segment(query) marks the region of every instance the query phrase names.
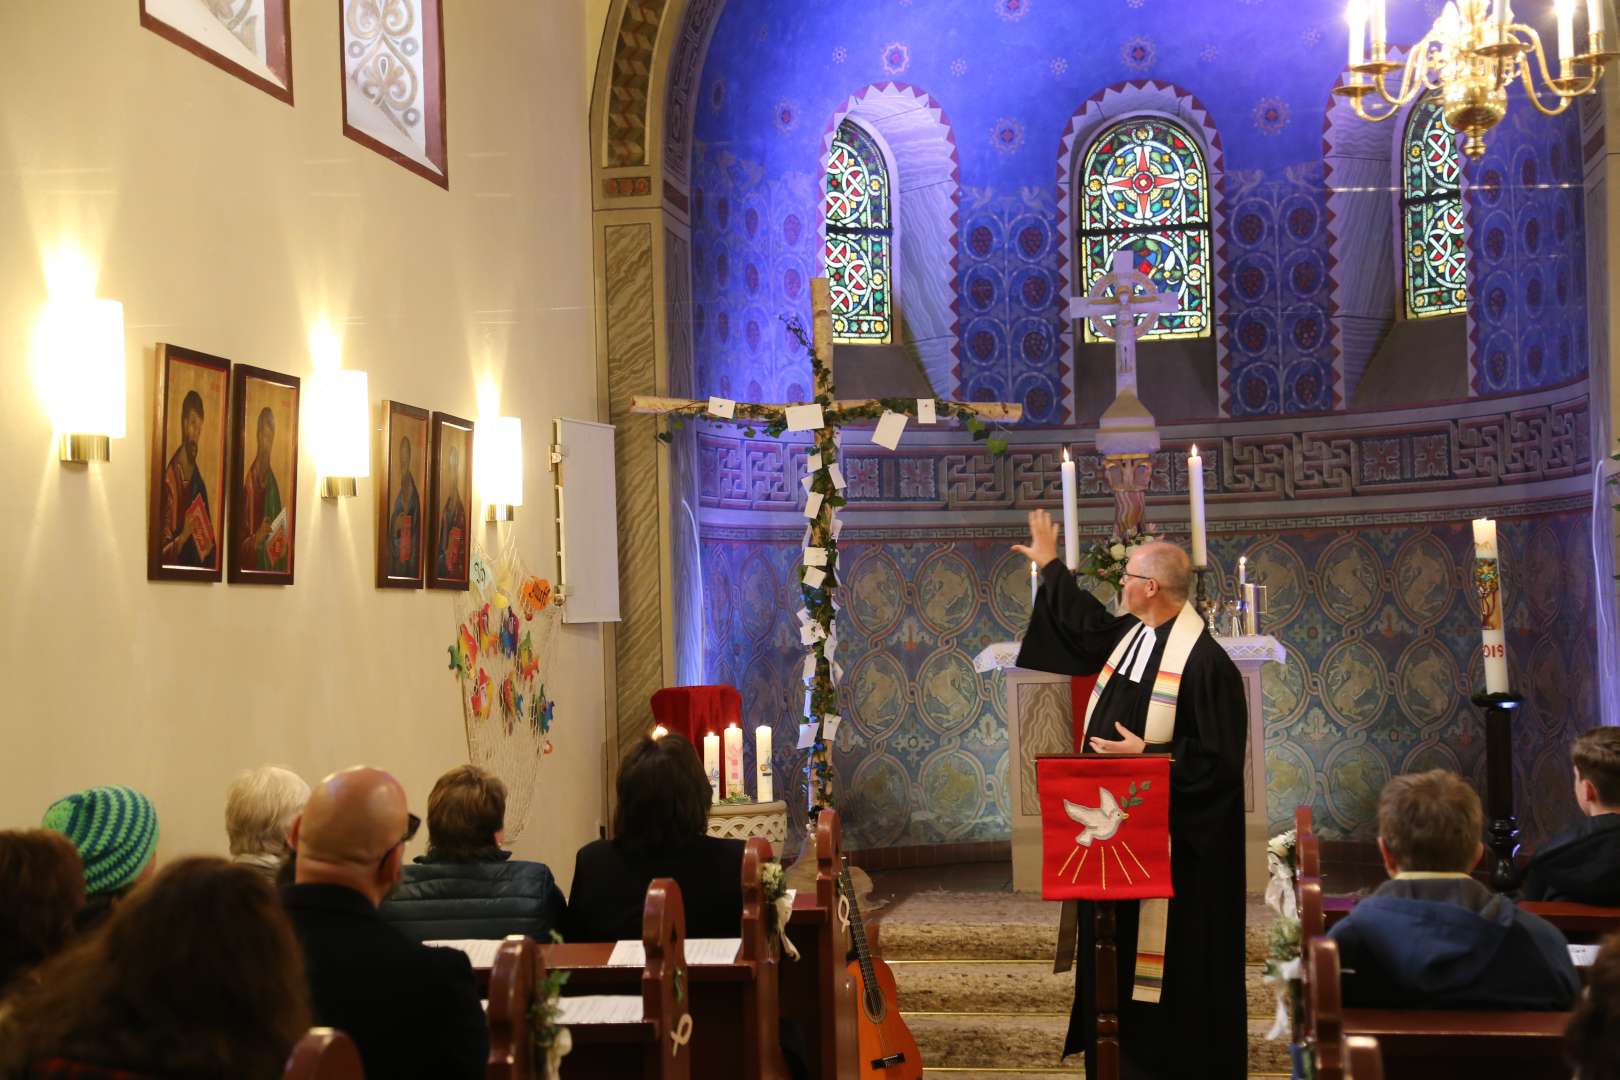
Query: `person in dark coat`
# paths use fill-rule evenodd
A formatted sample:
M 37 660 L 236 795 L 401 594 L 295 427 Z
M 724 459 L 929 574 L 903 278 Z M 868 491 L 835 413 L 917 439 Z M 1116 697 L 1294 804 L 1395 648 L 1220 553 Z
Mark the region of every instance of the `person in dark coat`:
M 619 772 L 612 838 L 593 841 L 578 851 L 565 922 L 564 938 L 571 942 L 641 940 L 645 894 L 653 878 L 673 877 L 681 888 L 688 938 L 736 938 L 741 930 L 741 870 L 744 842 L 705 835 L 712 790 L 695 748 L 685 737 L 672 733 L 659 739 L 645 737 L 630 749 Z
M 1575 799 L 1584 816 L 1579 823 L 1549 840 L 1530 860 L 1521 894 L 1524 900 L 1575 902 L 1603 906 L 1620 906 L 1620 727 L 1601 727 L 1581 734 L 1572 745 Z
M 470 961 L 458 950 L 425 947 L 408 939 L 379 916 L 377 906 L 399 880 L 404 848 L 421 822 L 407 811 L 404 790 L 389 773 L 357 766 L 331 775 L 320 783 L 289 834 L 296 853 L 295 884 L 282 889 L 282 901 L 304 950 L 315 1023 L 345 1031 L 356 1044 L 367 1076 L 412 1080 L 473 1080 L 484 1075 L 488 1034 Z
M 1394 777 L 1381 792 L 1378 811 L 1379 841 L 1389 879 L 1328 932 L 1340 949 L 1343 1003 L 1348 1007 L 1500 1010 L 1566 1010 L 1573 1006 L 1581 988 L 1563 933 L 1540 917 L 1519 909 L 1509 898 L 1495 893 L 1469 875 L 1485 850 L 1480 838 L 1484 818 L 1477 794 L 1456 774 L 1440 769 Z
M 502 780 L 475 766 L 465 765 L 451 770 L 438 780 L 429 796 L 427 818 L 429 845 L 426 853 L 404 868 L 403 881 L 378 910 L 384 919 L 415 940 L 500 939 L 512 934 L 524 934 L 540 942 L 547 943 L 553 930 L 560 930 L 565 904 L 549 868 L 542 863 L 510 859 L 510 853 L 500 847 L 504 825 L 507 791 Z
M 1057 555 L 1058 527 L 1044 510 L 1030 513 L 1031 543 L 1013 548 L 1041 568 L 1041 583 L 1017 666 L 1074 676 L 1100 674 L 1087 714 L 1085 753 L 1171 753 L 1170 790 L 1171 875 L 1174 891 L 1164 921 L 1162 992 L 1155 1002 L 1150 991 L 1136 989 L 1142 901 L 1116 902 L 1117 992 L 1120 1003 L 1121 1078 L 1238 1080 L 1247 1074 L 1243 772 L 1248 706 L 1241 674 L 1187 602 L 1193 573 L 1186 552 L 1166 542 L 1138 546 L 1127 558 L 1121 592 L 1127 615 L 1115 617 L 1079 586 Z M 1085 1053 L 1087 1076 L 1095 1074 L 1096 1006 L 1094 904 L 1079 905 L 1076 989 L 1063 1055 Z

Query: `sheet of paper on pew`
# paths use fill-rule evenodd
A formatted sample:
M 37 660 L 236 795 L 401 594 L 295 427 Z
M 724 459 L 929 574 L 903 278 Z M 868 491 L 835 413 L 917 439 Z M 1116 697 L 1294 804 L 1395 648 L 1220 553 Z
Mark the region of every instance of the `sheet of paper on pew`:
M 1598 950 L 1601 946 L 1594 944 L 1569 944 L 1568 948 L 1572 964 L 1577 967 L 1589 967 L 1594 964 Z
M 563 997 L 558 1000 L 559 1011 L 556 1022 L 563 1025 L 577 1025 L 597 1023 L 618 1023 L 639 1021 L 643 1019 L 643 999 L 638 995 L 583 995 L 572 997 Z
M 685 959 L 689 965 L 730 964 L 735 961 L 741 945 L 740 938 L 708 939 L 688 938 L 684 944 Z M 605 966 L 642 968 L 646 963 L 643 942 L 635 940 L 619 940 L 615 946 Z
M 427 946 L 456 949 L 467 955 L 474 969 L 487 969 L 492 968 L 497 950 L 502 943 L 501 939 L 443 939 L 424 942 Z

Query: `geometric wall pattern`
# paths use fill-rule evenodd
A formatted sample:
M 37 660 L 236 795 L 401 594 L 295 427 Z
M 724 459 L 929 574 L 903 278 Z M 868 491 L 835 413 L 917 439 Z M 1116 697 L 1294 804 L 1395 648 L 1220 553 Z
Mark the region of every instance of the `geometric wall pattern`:
M 1311 802 L 1324 836 L 1369 839 L 1374 835 L 1376 795 L 1391 774 L 1432 767 L 1450 767 L 1483 786 L 1482 722 L 1465 697 L 1481 683 L 1475 601 L 1466 585 L 1474 546 L 1468 521 L 1440 519 L 1403 526 L 1362 528 L 1352 537 L 1335 528 L 1211 535 L 1211 557 L 1229 584 L 1238 555 L 1248 555 L 1251 578 L 1268 586 L 1273 612 L 1269 630 L 1287 646 L 1287 664 L 1267 666 L 1265 680 L 1268 807 L 1274 826 L 1283 827 L 1297 803 Z M 846 583 L 839 620 L 842 724 L 834 748 L 845 830 L 855 848 L 1006 838 L 1009 828 L 1006 716 L 996 677 L 980 678 L 970 661 L 983 646 L 1020 635 L 1028 617 L 1028 564 L 1007 550 L 1015 530 L 847 530 L 840 550 Z M 1570 823 L 1576 812 L 1567 785 L 1567 746 L 1575 734 L 1596 723 L 1596 681 L 1587 512 L 1576 509 L 1500 519 L 1511 682 L 1529 698 L 1514 730 L 1520 824 L 1531 843 Z M 748 724 L 774 724 L 777 747 L 789 747 L 801 705 L 793 580 L 798 539 L 709 526 L 703 540 L 708 609 L 705 646 L 709 680 L 739 686 Z M 777 755 L 783 797 L 803 798 L 803 778 L 787 751 Z

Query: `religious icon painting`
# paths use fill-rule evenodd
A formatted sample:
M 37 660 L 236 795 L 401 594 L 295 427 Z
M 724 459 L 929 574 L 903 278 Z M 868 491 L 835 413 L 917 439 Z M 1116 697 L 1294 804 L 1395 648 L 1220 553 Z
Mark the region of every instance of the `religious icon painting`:
M 431 421 L 432 446 L 430 519 L 427 582 L 429 588 L 465 590 L 469 587 L 469 563 L 471 508 L 473 423 L 441 412 L 434 412 Z
M 160 343 L 155 348 L 156 364 L 148 534 L 148 580 L 221 581 L 224 566 L 227 410 L 230 399 L 231 361 L 182 347 Z
M 140 24 L 200 58 L 287 103 L 293 105 L 289 0 L 139 0 Z
M 232 397 L 229 548 L 227 579 L 232 583 L 291 585 L 294 579 L 300 381 L 297 377 L 239 364 L 233 370 Z
M 445 59 L 441 0 L 340 0 L 343 122 L 342 134 L 445 189 L 449 187 L 445 98 Z
M 376 584 L 379 588 L 419 589 L 424 586 L 429 490 L 429 411 L 397 402 L 383 401 L 381 478 L 378 488 Z

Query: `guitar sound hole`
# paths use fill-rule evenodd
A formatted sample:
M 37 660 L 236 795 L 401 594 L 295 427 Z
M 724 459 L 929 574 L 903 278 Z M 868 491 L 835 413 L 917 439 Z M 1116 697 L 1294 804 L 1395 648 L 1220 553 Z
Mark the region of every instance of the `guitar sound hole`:
M 880 990 L 869 990 L 863 996 L 863 1006 L 868 1019 L 875 1024 L 882 1022 L 886 1015 L 886 1002 Z

